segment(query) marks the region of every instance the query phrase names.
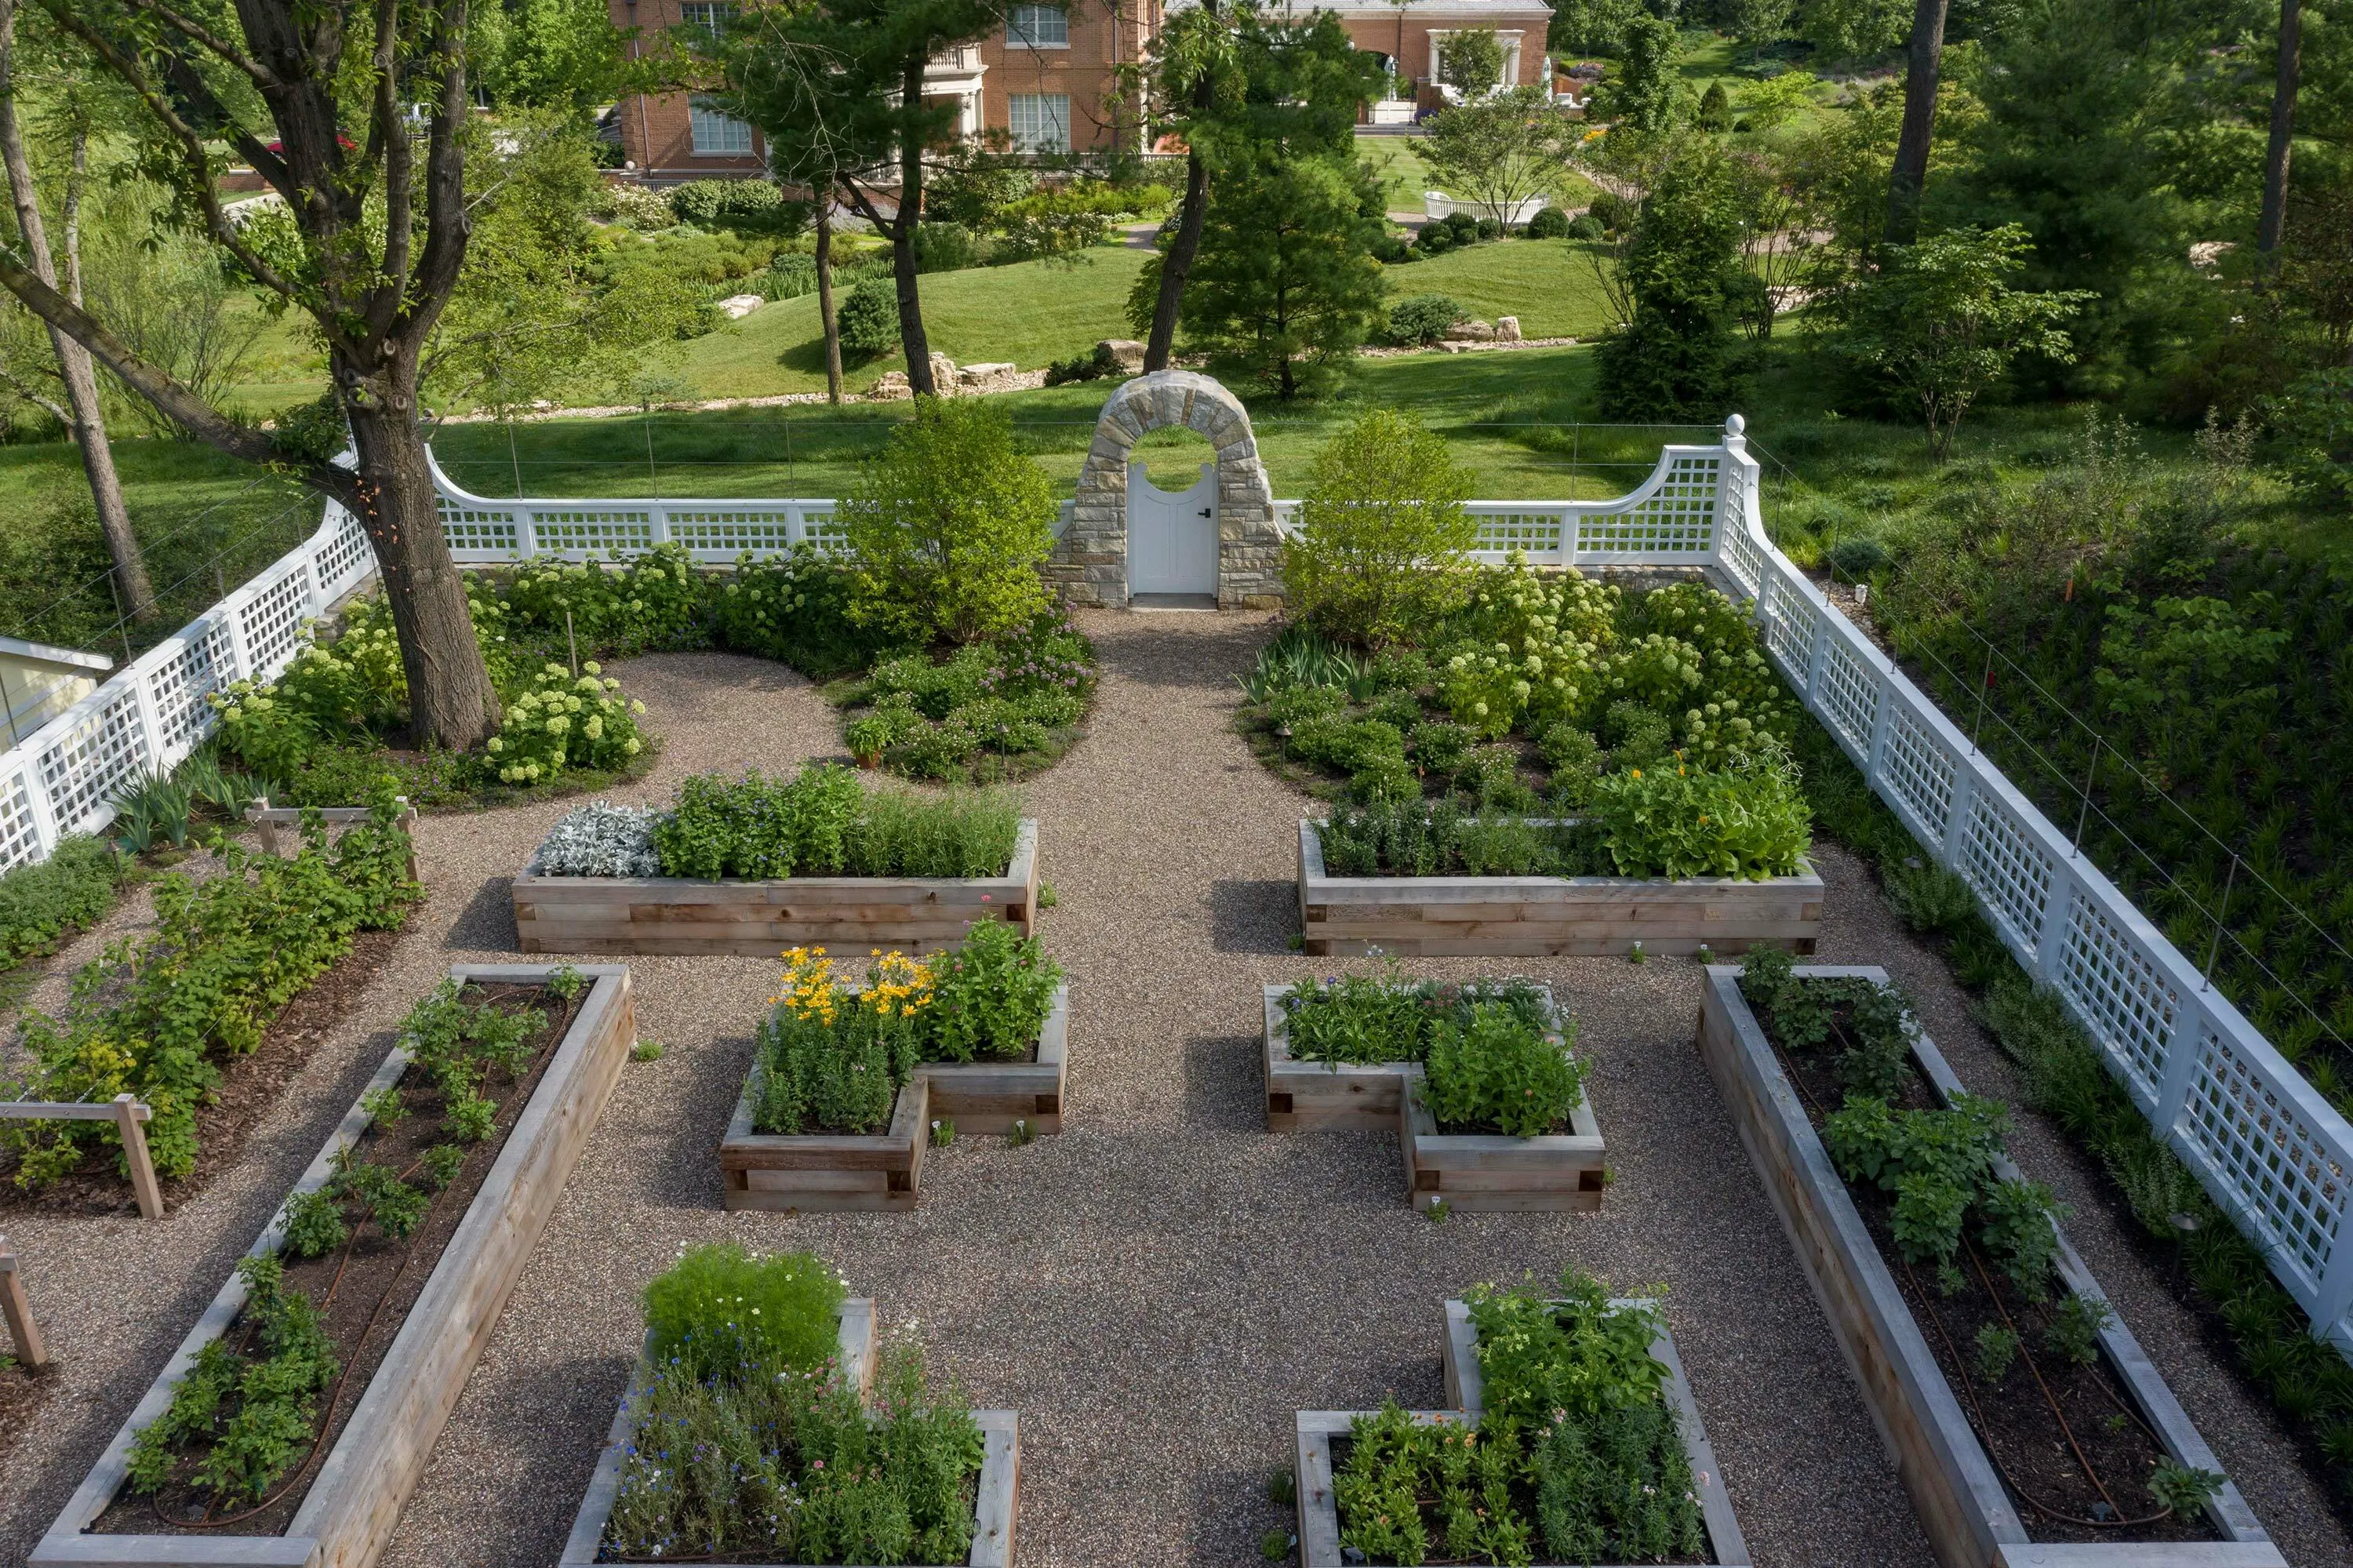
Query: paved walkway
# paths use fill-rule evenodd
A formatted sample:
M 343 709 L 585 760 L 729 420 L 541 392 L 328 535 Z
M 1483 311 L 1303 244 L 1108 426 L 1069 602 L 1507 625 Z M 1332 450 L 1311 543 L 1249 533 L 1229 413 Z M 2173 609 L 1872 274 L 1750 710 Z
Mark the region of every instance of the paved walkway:
M 1459 1215 L 1435 1226 L 1406 1208 L 1393 1139 L 1367 1135 L 1266 1134 L 1260 1116 L 1259 984 L 1296 978 L 1293 823 L 1311 803 L 1262 770 L 1230 728 L 1238 673 L 1266 633 L 1263 617 L 1091 614 L 1105 673 L 1093 735 L 1029 790 L 1059 904 L 1043 927 L 1073 987 L 1068 1131 L 1019 1150 L 976 1137 L 927 1160 L 924 1203 L 913 1215 L 729 1215 L 720 1210 L 714 1146 L 738 1091 L 774 965 L 752 959 L 635 959 L 642 1031 L 670 1047 L 661 1062 L 629 1066 L 401 1523 L 387 1562 L 404 1568 L 552 1563 L 638 1342 L 638 1292 L 683 1245 L 715 1237 L 818 1251 L 879 1302 L 885 1324 L 918 1319 L 939 1372 L 1022 1417 L 1021 1564 L 1247 1563 L 1287 1512 L 1265 1500 L 1267 1474 L 1288 1460 L 1293 1410 L 1440 1402 L 1440 1300 L 1475 1280 L 1551 1275 L 1571 1258 L 1624 1289 L 1659 1286 L 1751 1546 L 1761 1564 L 1928 1564 L 1926 1543 L 1692 1044 L 1699 973 L 1689 962 L 1448 960 L 1415 968 L 1455 976 L 1523 969 L 1555 985 L 1577 1017 L 1617 1181 L 1600 1216 Z M 421 848 L 430 897 L 356 1012 L 298 1077 L 234 1174 L 165 1223 L 8 1216 L 64 1366 L 64 1383 L 0 1476 L 0 1565 L 19 1562 L 389 1044 L 389 1028 L 451 960 L 498 958 L 512 942 L 506 879 L 564 807 L 554 803 L 425 822 Z M 2353 1560 L 2267 1416 L 2249 1406 L 2097 1211 L 2085 1179 L 2039 1125 L 2019 1134 L 2023 1163 L 2077 1202 L 2076 1240 L 2272 1530 L 2299 1563 Z M 668 747 L 638 798 L 661 800 L 686 772 L 836 755 L 832 717 L 804 682 L 771 663 L 718 654 L 649 657 L 621 668 Z M 1902 938 L 1854 863 L 1832 850 L 1827 959 L 1884 962 L 1915 986 L 1928 1024 L 1974 1087 L 2010 1088 L 1939 968 Z

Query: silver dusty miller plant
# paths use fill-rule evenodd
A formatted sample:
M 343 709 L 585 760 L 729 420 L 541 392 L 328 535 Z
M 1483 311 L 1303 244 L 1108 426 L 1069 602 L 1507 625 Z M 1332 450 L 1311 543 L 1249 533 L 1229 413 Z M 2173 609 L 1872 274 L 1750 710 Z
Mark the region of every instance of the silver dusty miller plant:
M 660 875 L 661 864 L 652 842 L 652 833 L 662 814 L 656 808 L 617 805 L 599 800 L 574 810 L 562 819 L 542 842 L 537 858 L 539 874 L 548 875 L 631 877 Z

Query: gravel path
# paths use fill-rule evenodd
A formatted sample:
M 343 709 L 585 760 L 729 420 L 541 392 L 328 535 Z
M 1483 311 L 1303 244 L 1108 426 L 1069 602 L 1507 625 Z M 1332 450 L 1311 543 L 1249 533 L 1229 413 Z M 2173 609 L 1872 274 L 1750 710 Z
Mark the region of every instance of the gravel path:
M 1289 1520 L 1264 1497 L 1267 1473 L 1288 1459 L 1293 1410 L 1440 1402 L 1440 1300 L 1473 1281 L 1551 1274 L 1570 1259 L 1625 1289 L 1659 1286 L 1752 1549 L 1764 1564 L 1927 1564 L 1926 1543 L 1692 1044 L 1699 971 L 1688 962 L 1432 960 L 1416 969 L 1449 975 L 1529 973 L 1552 984 L 1577 1015 L 1617 1180 L 1600 1216 L 1460 1215 L 1432 1225 L 1403 1204 L 1394 1140 L 1369 1135 L 1265 1133 L 1260 1112 L 1258 985 L 1296 978 L 1293 824 L 1310 802 L 1261 769 L 1230 727 L 1236 673 L 1267 632 L 1262 617 L 1091 614 L 1105 672 L 1095 733 L 1029 790 L 1060 905 L 1043 928 L 1073 984 L 1067 1131 L 1023 1149 L 971 1138 L 927 1159 L 924 1202 L 912 1216 L 724 1214 L 712 1150 L 749 1064 L 751 1022 L 776 971 L 766 960 L 635 959 L 641 1032 L 670 1047 L 662 1061 L 629 1066 L 401 1523 L 386 1563 L 402 1568 L 552 1563 L 638 1344 L 637 1293 L 683 1245 L 715 1237 L 818 1251 L 879 1302 L 885 1324 L 918 1320 L 940 1371 L 1023 1417 L 1019 1559 L 1025 1565 L 1255 1562 L 1259 1534 Z M 506 883 L 563 804 L 427 820 L 420 845 L 430 896 L 355 1014 L 309 1064 L 235 1171 L 168 1222 L 17 1223 L 15 1235 L 66 1381 L 0 1476 L 0 1564 L 19 1562 L 386 1046 L 390 1027 L 448 963 L 511 951 Z M 2246 1402 L 2091 1199 L 2086 1177 L 2044 1128 L 2029 1123 L 2016 1140 L 2025 1165 L 2077 1202 L 2073 1235 L 2263 1519 L 2299 1563 L 2353 1560 L 2272 1423 Z M 628 796 L 659 800 L 687 772 L 837 755 L 832 718 L 804 682 L 772 664 L 717 654 L 645 658 L 619 670 L 668 742 L 658 769 Z M 1928 1024 L 1974 1088 L 2011 1087 L 1939 966 L 1904 938 L 1854 862 L 1831 850 L 1829 961 L 1882 961 L 1913 985 Z

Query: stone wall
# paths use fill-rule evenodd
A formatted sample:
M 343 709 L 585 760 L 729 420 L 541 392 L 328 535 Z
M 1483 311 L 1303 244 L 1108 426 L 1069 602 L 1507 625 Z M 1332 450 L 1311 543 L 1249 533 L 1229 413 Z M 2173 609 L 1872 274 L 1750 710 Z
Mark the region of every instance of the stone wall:
M 1208 376 L 1187 371 L 1166 371 L 1128 381 L 1105 404 L 1079 480 L 1072 521 L 1043 572 L 1065 599 L 1073 604 L 1121 606 L 1127 602 L 1127 466 L 1135 440 L 1153 429 L 1185 427 L 1205 436 L 1215 447 L 1219 486 L 1219 602 L 1223 609 L 1275 609 L 1282 603 L 1282 537 L 1275 522 L 1271 493 L 1245 409 L 1230 392 Z

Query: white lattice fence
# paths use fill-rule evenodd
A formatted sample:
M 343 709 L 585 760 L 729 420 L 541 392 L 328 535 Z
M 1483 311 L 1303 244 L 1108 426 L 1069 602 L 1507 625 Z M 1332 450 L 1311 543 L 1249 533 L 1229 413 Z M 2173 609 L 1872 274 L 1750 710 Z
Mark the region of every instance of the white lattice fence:
M 1967 880 L 2000 938 L 2035 980 L 2056 992 L 2102 1050 L 2142 1111 L 2270 1260 L 2275 1274 L 2325 1336 L 2353 1356 L 2353 1226 L 2347 1215 L 2353 1128 L 1986 757 L 1935 704 L 1820 592 L 1767 538 L 1757 497 L 1757 469 L 1735 422 L 1727 428 L 1726 516 L 1713 565 L 1754 600 L 1764 641 L 1783 674 L 1936 861 Z
M 456 561 L 465 565 L 494 565 L 545 555 L 583 560 L 633 556 L 669 543 L 683 546 L 697 562 L 724 565 L 748 553 L 755 556 L 786 554 L 804 541 L 827 551 L 839 546 L 841 534 L 832 499 L 664 500 L 596 501 L 575 498 L 488 499 L 461 490 L 433 462 L 433 474 L 440 494 L 440 516 Z
M 282 670 L 299 646 L 300 629 L 366 577 L 375 566 L 363 528 L 343 509 L 332 503 L 315 534 L 175 634 L 132 662 L 82 700 L 0 758 L 0 871 L 46 857 L 62 835 L 103 828 L 114 816 L 111 796 L 145 771 L 167 769 L 185 758 L 210 732 L 216 721 L 205 698 L 241 678 L 269 679 Z

